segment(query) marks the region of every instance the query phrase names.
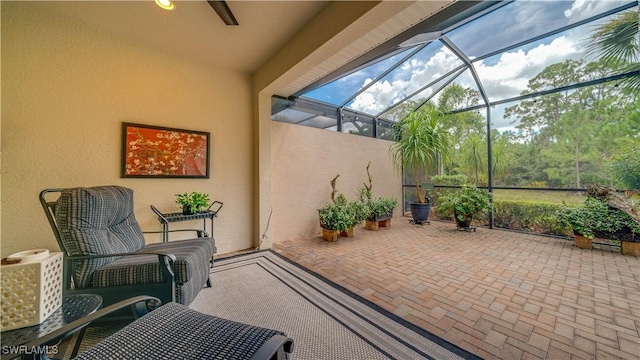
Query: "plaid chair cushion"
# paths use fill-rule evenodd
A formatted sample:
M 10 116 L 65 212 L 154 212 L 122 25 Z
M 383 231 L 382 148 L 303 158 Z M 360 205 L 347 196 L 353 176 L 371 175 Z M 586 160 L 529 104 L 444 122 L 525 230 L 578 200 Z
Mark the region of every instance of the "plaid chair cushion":
M 285 335 L 279 331 L 258 327 L 204 314 L 177 303 L 168 303 L 133 322 L 80 355 L 76 359 L 181 359 L 210 359 L 214 360 L 243 359 L 248 359 L 256 353 L 258 349 L 274 335 Z
M 157 255 L 140 255 L 121 258 L 95 270 L 93 274 L 93 286 L 101 287 L 155 283 L 167 281 L 160 270 Z M 172 267 L 178 285 L 186 283 L 196 274 L 208 274 L 209 260 L 214 254 L 214 246 L 211 238 L 200 238 L 189 240 L 182 240 L 173 242 L 149 244 L 140 251 L 159 250 L 174 254 L 176 258 Z
M 144 246 L 144 238 L 133 212 L 133 190 L 118 186 L 101 186 L 88 188 L 73 188 L 63 190 L 55 208 L 55 217 L 65 249 L 70 256 L 87 255 L 103 255 L 137 251 Z M 93 272 L 118 258 L 106 258 L 76 261 L 73 271 L 75 283 L 78 288 L 83 288 L 91 286 Z

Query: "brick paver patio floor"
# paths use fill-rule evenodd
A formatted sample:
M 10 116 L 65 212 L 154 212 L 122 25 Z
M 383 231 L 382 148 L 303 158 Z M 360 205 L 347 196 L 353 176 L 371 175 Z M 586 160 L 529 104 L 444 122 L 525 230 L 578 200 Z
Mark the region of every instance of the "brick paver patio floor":
M 354 238 L 342 238 L 334 243 L 325 242 L 321 237 L 304 237 L 274 244 L 274 250 L 410 322 L 485 359 L 640 359 L 640 259 L 602 250 L 584 250 L 574 247 L 571 241 L 540 236 L 480 228 L 474 233 L 457 231 L 452 223 L 436 222 L 424 226 L 410 225 L 407 218 L 394 218 L 391 228 L 374 232 L 362 228 L 356 229 Z

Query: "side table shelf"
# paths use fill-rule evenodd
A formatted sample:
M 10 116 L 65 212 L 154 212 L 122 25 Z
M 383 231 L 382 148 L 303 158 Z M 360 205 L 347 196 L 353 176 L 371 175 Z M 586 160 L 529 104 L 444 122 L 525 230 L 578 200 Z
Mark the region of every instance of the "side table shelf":
M 20 356 L 20 351 L 30 351 L 33 353 L 25 355 L 27 358 L 40 359 L 48 359 L 47 355 L 44 350 L 51 350 L 55 352 L 58 350 L 56 345 L 50 348 L 45 344 L 39 349 L 33 349 L 21 348 L 21 345 L 46 335 L 74 321 L 91 314 L 97 310 L 102 306 L 102 298 L 98 295 L 88 294 L 73 295 L 63 296 L 61 307 L 54 312 L 41 324 L 13 330 L 5 331 L 1 332 L 2 342 L 2 359 L 13 359 Z
M 168 237 L 169 223 L 193 220 L 203 220 L 203 231 L 207 232 L 206 225 L 207 219 L 210 219 L 210 229 L 209 236 L 215 241 L 213 234 L 213 220 L 221 209 L 224 203 L 218 201 L 214 201 L 207 211 L 195 214 L 186 215 L 181 213 L 161 213 L 155 206 L 151 205 L 151 209 L 158 215 L 158 219 L 162 226 L 163 235 L 162 236 L 163 242 L 168 242 Z M 215 206 L 214 210 L 210 209 Z

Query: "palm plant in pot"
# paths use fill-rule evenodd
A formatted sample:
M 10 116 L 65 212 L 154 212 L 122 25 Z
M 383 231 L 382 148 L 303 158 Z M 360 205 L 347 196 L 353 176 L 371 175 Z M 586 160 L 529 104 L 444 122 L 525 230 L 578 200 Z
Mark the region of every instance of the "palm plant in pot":
M 394 166 L 401 175 L 406 168 L 411 174 L 416 188 L 417 201 L 409 204 L 414 222 L 422 223 L 428 219 L 431 207 L 431 203 L 428 199 L 427 189 L 421 185 L 428 182 L 429 170 L 438 157 L 447 157 L 450 150 L 449 134 L 442 124 L 443 114 L 429 104 L 427 104 L 420 109 L 413 111 L 398 123 L 396 139 L 389 150 Z
M 454 219 L 459 230 L 467 230 L 471 229 L 470 225 L 474 215 L 482 211 L 486 211 L 491 209 L 490 196 L 486 190 L 477 188 L 473 185 L 463 185 L 461 189 L 457 191 L 448 193 L 444 197 L 444 199 L 439 206 L 439 210 L 453 214 Z

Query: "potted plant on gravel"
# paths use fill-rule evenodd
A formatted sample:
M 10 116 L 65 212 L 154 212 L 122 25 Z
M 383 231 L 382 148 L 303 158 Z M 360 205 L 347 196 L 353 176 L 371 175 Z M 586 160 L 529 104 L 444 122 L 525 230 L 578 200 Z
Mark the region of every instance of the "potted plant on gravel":
M 208 193 L 192 192 L 190 193 L 176 194 L 176 203 L 182 206 L 182 214 L 187 215 L 196 214 L 201 212 L 203 208 L 208 208 L 210 200 Z
M 444 194 L 444 198 L 439 207 L 440 211 L 453 215 L 454 219 L 459 230 L 475 230 L 470 225 L 473 219 L 473 216 L 482 211 L 491 210 L 490 195 L 486 190 L 477 188 L 473 185 L 464 185 L 457 191 Z
M 420 109 L 413 111 L 398 123 L 396 139 L 389 150 L 394 166 L 401 175 L 405 169 L 410 171 L 415 184 L 417 201 L 409 204 L 414 222 L 421 224 L 428 219 L 431 207 L 431 202 L 427 200 L 427 190 L 420 185 L 428 182 L 429 171 L 433 162 L 439 157 L 446 157 L 450 150 L 449 134 L 442 124 L 443 115 L 428 103 Z

